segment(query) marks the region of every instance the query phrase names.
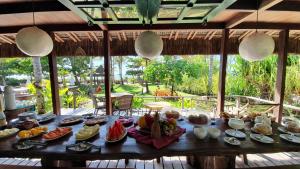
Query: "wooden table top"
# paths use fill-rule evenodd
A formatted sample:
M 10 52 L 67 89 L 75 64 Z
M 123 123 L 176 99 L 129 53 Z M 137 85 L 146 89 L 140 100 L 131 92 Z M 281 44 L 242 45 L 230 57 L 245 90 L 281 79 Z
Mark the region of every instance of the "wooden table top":
M 224 143 L 223 138 L 225 135 L 224 131 L 229 127 L 219 118 L 215 126 L 219 128 L 223 131 L 222 135 L 217 139 L 207 138 L 203 140 L 198 140 L 193 133 L 193 126 L 184 121 L 177 122 L 180 126 L 186 128 L 186 133 L 181 136 L 178 141 L 166 147 L 159 150 L 156 149 L 151 146 L 137 143 L 135 139 L 128 137 L 123 142 L 112 144 L 107 144 L 104 139 L 106 134 L 106 125 L 101 126 L 100 136 L 97 136 L 90 141 L 91 142 L 96 145 L 101 146 L 101 152 L 94 150 L 90 152 L 81 154 L 76 153 L 66 152 L 65 146 L 69 144 L 75 143 L 75 133 L 84 125 L 82 123 L 71 126 L 73 129 L 73 134 L 70 135 L 53 142 L 49 143 L 47 147 L 42 149 L 35 149 L 23 151 L 16 150 L 11 147 L 12 143 L 16 142 L 17 138 L 15 136 L 0 140 L 0 157 L 40 158 L 44 158 L 58 160 L 79 160 L 112 159 L 122 159 L 126 158 L 133 159 L 146 159 L 155 158 L 161 156 L 177 156 L 194 155 L 194 154 L 206 156 L 219 155 L 235 155 L 243 153 L 272 153 L 277 152 L 300 151 L 300 145 L 289 143 L 284 141 L 279 138 L 279 134 L 277 130 L 274 130 L 274 135 L 272 136 L 276 143 L 268 145 L 260 143 L 250 140 L 249 136 L 244 140 L 242 140 L 242 145 L 238 147 L 227 145 L 229 144 Z M 57 127 L 58 122 L 67 116 L 58 116 L 56 120 L 47 125 L 50 131 Z M 114 120 L 118 117 L 109 117 L 110 122 Z M 41 141 L 41 137 L 36 139 Z

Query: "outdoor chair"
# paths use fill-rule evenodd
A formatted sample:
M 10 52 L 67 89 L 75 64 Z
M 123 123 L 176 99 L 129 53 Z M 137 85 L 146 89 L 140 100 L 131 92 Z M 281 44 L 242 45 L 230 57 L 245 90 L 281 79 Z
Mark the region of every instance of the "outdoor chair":
M 92 98 L 94 107 L 95 109 L 94 114 L 97 115 L 99 110 L 105 110 L 106 107 L 105 102 L 105 97 L 99 97 L 93 96 Z
M 120 114 L 125 112 L 125 116 L 126 115 L 131 115 L 132 104 L 133 100 L 133 95 L 123 95 L 123 96 L 115 98 L 112 100 L 113 106 L 113 115 L 124 115 L 124 114 Z

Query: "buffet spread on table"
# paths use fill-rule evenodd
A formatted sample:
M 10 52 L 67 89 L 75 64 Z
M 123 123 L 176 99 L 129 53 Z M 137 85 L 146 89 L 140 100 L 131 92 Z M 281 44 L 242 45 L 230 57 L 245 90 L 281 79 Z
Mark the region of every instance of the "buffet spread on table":
M 183 117 L 178 109 L 164 109 L 160 113 L 146 114 L 140 117 L 116 116 L 98 116 L 91 114 L 87 114 L 80 116 L 57 116 L 53 114 L 47 114 L 39 116 L 32 112 L 20 114 L 18 118 L 11 121 L 6 129 L 0 131 L 0 156 L 16 156 L 25 157 L 29 156 L 53 159 L 57 158 L 65 160 L 71 157 L 79 157 L 84 152 L 86 159 L 126 158 L 149 158 L 161 155 L 189 155 L 201 153 L 205 156 L 205 150 L 207 155 L 224 154 L 254 153 L 265 152 L 292 151 L 300 150 L 300 127 L 297 121 L 290 119 L 286 119 L 280 124 L 273 121 L 273 119 L 265 115 L 261 115 L 248 119 L 232 116 L 227 113 L 221 113 L 221 118 L 215 120 L 203 113 L 190 113 L 187 117 Z M 35 153 L 28 155 L 30 151 Z M 65 155 L 60 157 L 55 155 Z

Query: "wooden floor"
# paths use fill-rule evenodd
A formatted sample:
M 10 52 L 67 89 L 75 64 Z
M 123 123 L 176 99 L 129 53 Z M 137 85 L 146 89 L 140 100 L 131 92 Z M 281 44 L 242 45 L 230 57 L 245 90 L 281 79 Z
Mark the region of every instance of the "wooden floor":
M 125 168 L 148 169 L 194 169 L 186 163 L 186 157 L 161 157 L 161 163 L 157 163 L 156 160 L 129 160 L 129 164 L 126 166 L 124 160 L 104 160 L 88 161 L 86 165 L 90 168 Z M 237 157 L 236 162 L 236 168 L 242 168 L 261 167 L 272 166 L 295 165 L 300 165 L 300 152 L 290 152 L 288 153 L 262 154 L 248 154 L 248 165 L 245 165 L 240 157 Z M 2 165 L 10 165 L 31 166 L 40 166 L 41 164 L 39 159 L 31 159 L 9 158 L 0 158 L 0 169 Z
M 89 168 L 125 168 L 148 169 L 192 169 L 192 167 L 187 164 L 185 157 L 162 157 L 161 163 L 157 163 L 156 160 L 130 160 L 128 165 L 125 167 L 125 160 L 104 160 L 88 161 L 87 164 Z M 248 161 L 248 165 L 244 164 L 242 158 L 238 157 L 236 159 L 236 168 L 242 168 L 261 167 L 272 166 L 295 165 L 300 165 L 300 152 L 283 152 L 285 153 L 262 154 L 247 154 Z M 41 166 L 40 159 L 31 159 L 9 158 L 0 158 L 0 165 L 11 165 L 34 166 Z M 62 114 L 67 115 L 77 115 L 89 113 L 93 113 L 95 109 L 76 109 L 74 112 L 71 108 L 62 110 Z M 135 115 L 140 114 L 138 113 L 134 113 Z

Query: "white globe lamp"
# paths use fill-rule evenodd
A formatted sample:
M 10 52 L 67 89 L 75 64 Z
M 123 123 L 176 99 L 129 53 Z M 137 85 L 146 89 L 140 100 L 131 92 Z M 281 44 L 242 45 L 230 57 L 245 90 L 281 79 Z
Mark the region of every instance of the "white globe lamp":
M 27 27 L 20 30 L 18 32 L 16 36 L 16 44 L 19 49 L 24 53 L 29 56 L 37 57 L 46 56 L 53 50 L 53 42 L 52 38 L 48 35 L 48 33 L 39 28 L 35 26 L 31 27 Z
M 275 48 L 275 44 L 274 39 L 270 36 L 266 34 L 261 32 L 259 34 L 258 32 L 243 39 L 239 46 L 239 53 L 242 58 L 248 61 L 260 61 L 264 59 L 266 57 L 272 54 Z
M 161 37 L 155 33 L 150 31 L 145 31 L 138 36 L 135 42 L 135 50 L 138 55 L 143 57 L 146 58 L 150 59 L 152 58 L 160 55 L 163 49 L 163 41 Z

